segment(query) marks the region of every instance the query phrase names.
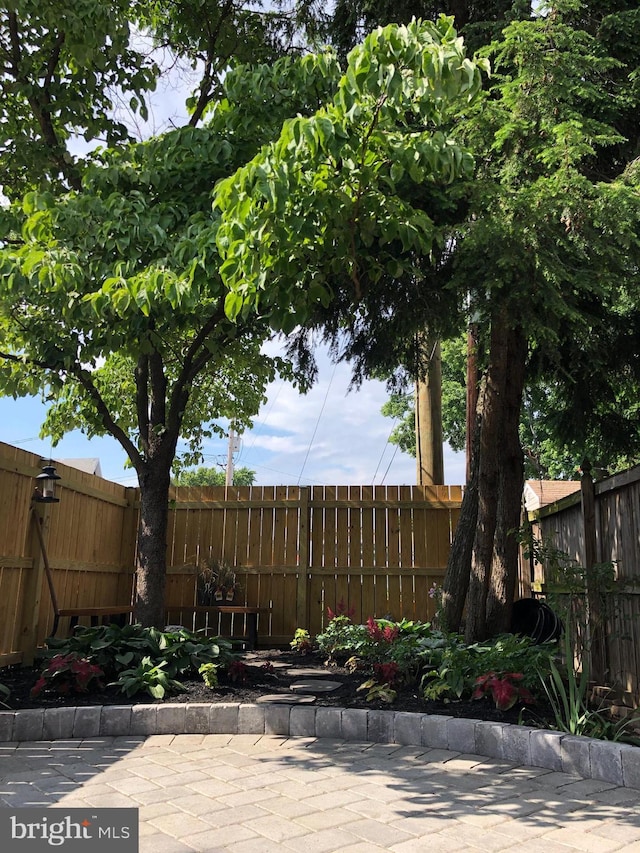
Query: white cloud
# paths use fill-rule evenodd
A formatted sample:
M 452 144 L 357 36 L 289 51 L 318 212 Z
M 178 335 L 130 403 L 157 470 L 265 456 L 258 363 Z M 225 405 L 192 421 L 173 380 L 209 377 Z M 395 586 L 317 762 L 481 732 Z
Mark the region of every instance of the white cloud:
M 348 391 L 351 377 L 349 365 L 332 365 L 325 351 L 318 350 L 319 380 L 307 395 L 300 395 L 290 384 L 277 382 L 268 391 L 268 401 L 254 421 L 254 429 L 243 436 L 242 449 L 236 460 L 237 465 L 249 467 L 256 471 L 258 484 L 319 484 L 332 485 L 415 484 L 415 460 L 387 442 L 394 425 L 392 420 L 381 415 L 380 410 L 388 395 L 383 383 L 375 381 L 366 382 L 359 390 Z M 464 479 L 464 457 L 445 448 L 445 470 L 447 482 L 457 484 Z M 273 343 L 268 346 L 272 353 L 278 349 Z

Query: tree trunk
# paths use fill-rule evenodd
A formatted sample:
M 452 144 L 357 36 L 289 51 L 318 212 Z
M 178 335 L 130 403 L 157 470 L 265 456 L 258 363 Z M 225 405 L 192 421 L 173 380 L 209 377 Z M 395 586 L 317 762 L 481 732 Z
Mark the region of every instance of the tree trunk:
M 479 434 L 476 428 L 476 422 L 478 403 L 478 392 L 480 380 L 478 364 L 479 331 L 477 323 L 471 322 L 468 327 L 467 338 L 466 405 L 466 479 L 468 484 L 472 477 L 472 469 L 474 454 L 474 442 Z
M 491 337 L 488 367 L 479 400 L 481 427 L 478 441 L 479 449 L 478 493 L 478 516 L 471 565 L 465 633 L 467 643 L 487 639 L 486 610 L 497 521 L 497 500 L 499 484 L 499 456 L 507 369 L 508 347 L 508 332 L 505 310 L 501 310 L 492 317 Z
M 140 499 L 140 517 L 137 546 L 136 585 L 134 619 L 145 627 L 163 627 L 165 623 L 165 601 L 168 512 L 171 461 L 150 460 L 139 473 Z
M 428 365 L 425 377 L 416 381 L 416 400 L 415 413 L 417 485 L 440 485 L 444 483 L 443 439 L 442 430 L 442 383 L 440 345 L 439 341 L 427 338 L 423 346 L 427 349 Z
M 507 370 L 504 400 L 499 471 L 498 512 L 489 590 L 487 600 L 486 629 L 490 637 L 510 630 L 512 608 L 518 576 L 518 532 L 521 523 L 522 501 L 524 481 L 524 456 L 519 439 L 519 427 L 527 357 L 527 339 L 521 327 L 508 331 Z
M 476 416 L 473 427 L 476 437 L 472 443 L 472 452 L 470 474 L 465 490 L 459 517 L 449 555 L 445 576 L 443 581 L 440 617 L 440 628 L 447 631 L 459 631 L 469 585 L 471 560 L 478 510 L 478 469 L 479 457 L 477 436 L 480 430 L 480 418 Z

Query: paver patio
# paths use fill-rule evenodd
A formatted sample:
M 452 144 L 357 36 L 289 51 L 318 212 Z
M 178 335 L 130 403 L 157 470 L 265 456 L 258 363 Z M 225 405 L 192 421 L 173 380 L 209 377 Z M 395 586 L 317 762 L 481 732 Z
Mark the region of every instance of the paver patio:
M 0 743 L 0 806 L 94 807 L 123 806 L 139 808 L 141 853 L 206 853 L 232 850 L 236 853 L 269 853 L 282 850 L 304 853 L 373 853 L 383 850 L 405 853 L 517 850 L 521 853 L 567 853 L 573 851 L 640 853 L 640 791 L 595 779 L 443 749 L 314 738 L 251 734 L 166 735 Z

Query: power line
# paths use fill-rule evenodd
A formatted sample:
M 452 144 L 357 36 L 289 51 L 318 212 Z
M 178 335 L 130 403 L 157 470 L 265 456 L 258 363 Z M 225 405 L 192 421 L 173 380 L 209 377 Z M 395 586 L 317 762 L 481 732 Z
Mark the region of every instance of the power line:
M 325 408 L 331 387 L 337 368 L 337 364 L 335 364 L 325 395 L 315 426 L 305 457 L 298 479 L 297 484 L 298 486 L 300 484 L 301 478 L 309 456 L 311 448 L 317 432 L 321 418 Z
M 384 484 L 384 482 L 392 464 L 395 458 L 395 456 L 398 450 L 398 445 L 396 445 L 394 452 L 387 468 L 383 477 L 380 485 Z

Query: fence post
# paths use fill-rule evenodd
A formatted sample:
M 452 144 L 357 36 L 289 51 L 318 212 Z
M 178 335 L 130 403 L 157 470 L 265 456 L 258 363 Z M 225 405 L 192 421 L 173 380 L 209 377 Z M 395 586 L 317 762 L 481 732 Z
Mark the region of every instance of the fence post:
M 310 543 L 309 542 L 310 531 L 309 526 L 309 507 L 310 487 L 300 487 L 299 501 L 298 562 L 296 605 L 296 627 L 308 629 L 309 622 L 308 603 L 308 584 Z
M 597 561 L 597 549 L 595 495 L 594 483 L 591 476 L 592 466 L 586 458 L 581 464 L 581 499 L 584 539 L 584 566 L 586 574 L 587 626 L 589 641 L 589 653 L 591 664 L 591 679 L 598 684 L 602 684 L 605 674 L 605 659 L 602 598 L 597 580 L 593 569 Z
M 44 590 L 45 570 L 45 556 L 41 547 L 39 533 L 46 536 L 50 511 L 50 504 L 42 503 L 32 503 L 29 509 L 30 523 L 28 529 L 28 553 L 32 559 L 32 567 L 29 572 L 25 583 L 18 637 L 18 649 L 22 654 L 22 663 L 26 666 L 32 666 L 37 649 L 38 635 L 40 624 L 41 603 Z M 40 530 L 36 529 L 36 525 L 40 525 Z
M 120 595 L 124 583 L 129 601 L 135 604 L 135 573 L 137 546 L 138 509 L 136 504 L 139 499 L 139 488 L 128 487 L 125 494 L 127 502 L 127 507 L 123 509 L 122 530 L 120 553 L 120 563 L 124 576 L 124 580 L 120 579 L 118 593 Z

